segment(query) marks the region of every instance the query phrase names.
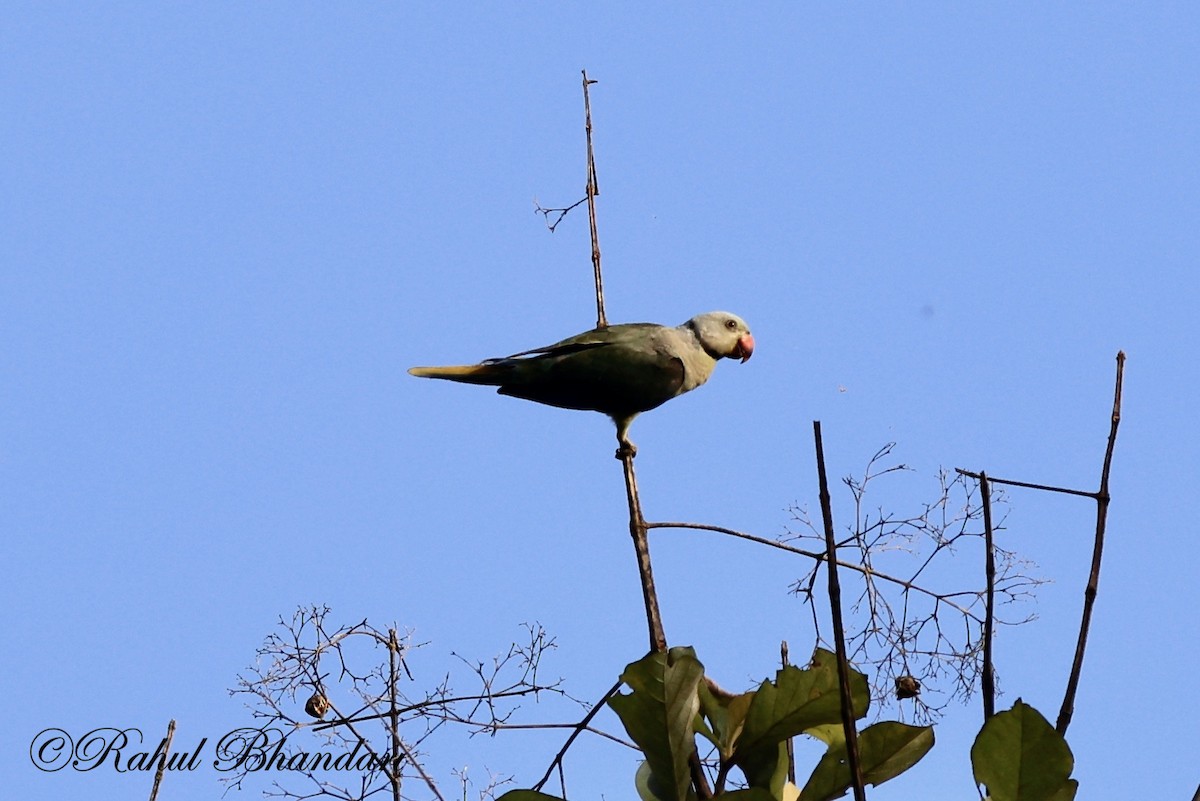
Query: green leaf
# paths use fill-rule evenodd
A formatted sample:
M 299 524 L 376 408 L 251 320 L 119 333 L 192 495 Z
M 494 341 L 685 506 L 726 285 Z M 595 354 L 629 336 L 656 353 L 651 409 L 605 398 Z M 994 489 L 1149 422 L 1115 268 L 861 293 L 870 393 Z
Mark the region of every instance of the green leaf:
M 506 792 L 495 801 L 564 801 L 558 797 L 527 789 L 517 789 Z
M 696 730 L 707 738 L 717 747 L 720 758 L 724 761 L 728 761 L 733 752 L 733 747 L 742 730 L 746 712 L 755 693 L 753 691 L 735 696 L 716 696 L 703 681 L 699 686 L 699 693 L 701 712 L 711 726 L 710 731 L 700 724 L 696 725 Z
M 770 792 L 773 798 L 781 799 L 783 788 L 787 781 L 788 765 L 787 740 L 778 743 L 773 754 L 765 747 L 749 753 L 740 765 L 746 780 L 750 787 L 762 788 Z
M 743 734 L 747 716 L 757 694 L 757 691 L 750 691 L 733 697 L 729 702 L 727 707 L 728 745 L 730 754 Z
M 776 797 L 759 787 L 752 787 L 741 790 L 733 790 L 732 793 L 722 793 L 713 797 L 722 801 L 779 801 Z
M 720 794 L 713 797 L 722 801 L 778 801 L 778 799 L 765 790 L 760 788 L 748 788 Z
M 1067 801 L 1073 797 L 1078 783 L 1068 780 L 1073 767 L 1073 756 L 1066 742 L 1037 710 L 1018 699 L 1012 709 L 995 715 L 984 724 L 971 749 L 971 758 L 976 782 L 985 785 L 991 801 Z
M 933 727 L 916 727 L 893 721 L 885 721 L 869 726 L 858 734 L 858 748 L 864 784 L 878 785 L 906 771 L 922 758 L 934 745 Z M 800 795 L 801 801 L 824 801 L 842 796 L 852 785 L 845 738 L 840 738 L 827 751 L 814 770 Z
M 1074 801 L 1078 787 L 1078 780 L 1070 779 L 1051 797 L 1051 801 Z
M 742 733 L 736 744 L 735 761 L 741 765 L 748 754 L 759 749 L 772 748 L 779 742 L 819 725 L 841 722 L 841 704 L 835 654 L 818 648 L 813 655 L 813 664 L 803 670 L 790 665 L 777 672 L 775 684 L 765 680 L 751 700 Z M 866 675 L 851 669 L 850 678 L 852 707 L 856 719 L 865 716 L 869 703 L 869 693 Z
M 635 787 L 642 801 L 665 801 L 665 795 L 652 773 L 648 762 L 642 760 L 635 775 Z M 688 797 L 694 799 L 694 792 Z
M 719 749 L 721 744 L 717 735 L 708 725 L 702 713 L 697 715 L 694 721 L 694 731 L 702 736 L 706 739 L 715 747 Z
M 815 726 L 805 730 L 804 734 L 811 736 L 823 742 L 828 746 L 836 746 L 845 742 L 845 734 L 844 725 L 840 722 Z
M 644 753 L 651 775 L 647 785 L 661 801 L 687 801 L 690 785 L 688 759 L 695 747 L 694 722 L 699 709 L 698 687 L 703 677 L 704 669 L 691 648 L 673 648 L 667 653 L 653 653 L 627 667 L 620 678 L 634 691 L 613 696 L 608 702 L 620 718 L 628 734 Z

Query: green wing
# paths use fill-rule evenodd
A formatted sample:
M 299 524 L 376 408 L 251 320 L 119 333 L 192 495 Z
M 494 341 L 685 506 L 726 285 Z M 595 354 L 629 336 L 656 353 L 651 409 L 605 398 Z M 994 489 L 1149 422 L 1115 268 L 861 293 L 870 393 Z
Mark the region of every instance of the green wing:
M 618 325 L 586 332 L 552 345 L 485 363 L 499 388 L 499 393 L 563 408 L 600 411 L 618 418 L 654 408 L 679 394 L 684 378 L 684 368 L 681 360 L 658 347 L 656 334 L 664 329 L 655 324 L 635 323 Z

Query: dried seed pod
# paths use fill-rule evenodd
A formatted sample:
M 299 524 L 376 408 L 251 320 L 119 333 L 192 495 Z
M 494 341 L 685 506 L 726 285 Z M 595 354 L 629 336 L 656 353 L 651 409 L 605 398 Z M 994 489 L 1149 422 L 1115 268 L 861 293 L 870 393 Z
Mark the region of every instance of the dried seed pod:
M 316 690 L 308 700 L 305 705 L 305 711 L 311 716 L 318 719 L 322 719 L 332 706 L 322 691 Z
M 921 687 L 919 681 L 911 676 L 902 676 L 895 679 L 895 693 L 897 699 L 901 699 L 913 698 L 920 694 Z

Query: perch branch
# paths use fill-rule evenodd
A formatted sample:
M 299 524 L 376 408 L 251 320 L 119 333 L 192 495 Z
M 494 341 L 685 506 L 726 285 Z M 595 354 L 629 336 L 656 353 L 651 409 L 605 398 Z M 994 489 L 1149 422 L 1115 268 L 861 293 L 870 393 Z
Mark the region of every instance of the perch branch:
M 633 463 L 633 452 L 624 448 L 619 455 L 623 465 L 629 511 L 629 530 L 632 537 L 637 559 L 639 575 L 645 606 L 651 651 L 666 653 L 667 643 L 654 583 L 648 541 L 648 528 L 642 513 Z
M 623 463 L 630 517 L 629 527 L 636 553 L 648 624 L 651 650 L 655 652 L 666 653 L 668 648 L 653 578 L 648 541 L 648 527 L 641 510 L 633 464 L 634 452 L 628 448 L 623 448 L 617 453 Z M 693 749 L 688 761 L 698 799 L 712 798 L 712 794 L 697 750 Z
M 587 156 L 587 173 L 586 196 L 588 208 L 597 310 L 596 328 L 606 328 L 608 324 L 605 312 L 600 250 L 596 217 L 595 198 L 599 193 L 596 171 L 593 144 L 589 86 L 597 81 L 589 79 L 585 69 L 582 73 L 585 111 L 585 125 Z
M 667 653 L 668 647 L 653 578 L 648 541 L 648 528 L 641 509 L 633 462 L 635 450 L 623 444 L 616 454 L 623 466 L 629 512 L 629 529 L 633 540 L 646 611 L 651 651 Z M 589 86 L 594 83 L 583 70 L 583 81 L 587 151 L 587 194 L 597 310 L 597 328 L 604 328 L 609 324 L 605 315 L 600 251 L 595 210 L 595 197 L 599 192 L 596 174 L 593 144 Z M 688 760 L 696 796 L 702 801 L 713 796 L 697 749 L 693 748 Z

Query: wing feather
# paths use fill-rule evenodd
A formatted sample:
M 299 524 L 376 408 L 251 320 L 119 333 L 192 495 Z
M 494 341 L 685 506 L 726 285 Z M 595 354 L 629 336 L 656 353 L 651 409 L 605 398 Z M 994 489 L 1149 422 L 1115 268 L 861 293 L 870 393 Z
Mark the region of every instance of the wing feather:
M 549 346 L 529 351 L 495 362 L 507 366 L 507 374 L 498 391 L 503 394 L 563 408 L 599 411 L 614 416 L 624 416 L 654 408 L 678 394 L 684 379 L 684 363 L 662 349 L 659 334 L 664 328 L 653 324 L 636 323 L 591 330 Z

